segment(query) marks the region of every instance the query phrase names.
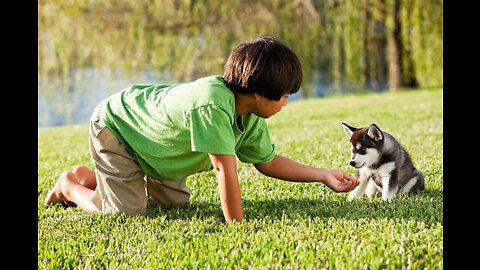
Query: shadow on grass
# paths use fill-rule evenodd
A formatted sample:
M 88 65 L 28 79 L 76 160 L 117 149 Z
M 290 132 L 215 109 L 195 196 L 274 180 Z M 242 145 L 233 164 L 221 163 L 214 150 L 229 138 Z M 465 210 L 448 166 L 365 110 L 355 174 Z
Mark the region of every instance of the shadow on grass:
M 385 219 L 383 218 L 412 220 L 423 222 L 428 225 L 443 223 L 443 192 L 436 190 L 426 190 L 417 195 L 406 195 L 398 197 L 389 202 L 382 201 L 380 197 L 374 197 L 370 198 L 364 197 L 350 202 L 346 201 L 346 197 L 342 197 L 337 200 L 308 199 L 286 198 L 288 199 L 254 200 L 243 200 L 244 216 L 248 219 L 261 219 L 277 220 L 288 219 L 293 220 L 297 219 L 320 218 L 327 219 L 331 218 L 350 219 L 356 220 L 361 219 Z M 224 221 L 220 203 L 209 203 L 195 202 L 180 208 L 167 209 L 151 206 L 147 208 L 146 218 L 156 218 L 163 215 L 167 220 L 173 220 L 182 219 L 186 220 L 211 218 L 212 216 L 222 221 Z

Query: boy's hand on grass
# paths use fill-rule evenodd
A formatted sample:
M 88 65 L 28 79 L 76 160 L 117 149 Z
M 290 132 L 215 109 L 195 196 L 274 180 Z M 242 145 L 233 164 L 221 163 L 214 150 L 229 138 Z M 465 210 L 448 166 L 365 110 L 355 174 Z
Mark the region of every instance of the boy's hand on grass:
M 351 176 L 340 170 L 331 170 L 325 169 L 323 172 L 323 183 L 327 186 L 332 190 L 336 192 L 348 192 L 352 190 L 359 185 L 360 182 L 355 178 Z

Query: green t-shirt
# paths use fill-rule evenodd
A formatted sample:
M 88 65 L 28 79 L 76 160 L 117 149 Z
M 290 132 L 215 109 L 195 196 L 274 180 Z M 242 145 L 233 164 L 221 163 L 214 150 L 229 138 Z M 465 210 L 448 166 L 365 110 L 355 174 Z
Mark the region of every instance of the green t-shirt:
M 216 154 L 236 155 L 239 160 L 245 163 L 263 163 L 271 161 L 275 155 L 274 146 L 271 142 L 265 120 L 253 114 L 243 115 L 238 123 L 235 115 L 235 101 L 233 92 L 226 87 L 221 76 L 210 76 L 188 83 L 169 85 L 162 84 L 156 85 L 133 85 L 109 97 L 106 103 L 104 119 L 106 125 L 136 159 L 146 175 L 159 180 L 181 180 L 192 174 L 212 170 L 212 165 L 207 153 Z

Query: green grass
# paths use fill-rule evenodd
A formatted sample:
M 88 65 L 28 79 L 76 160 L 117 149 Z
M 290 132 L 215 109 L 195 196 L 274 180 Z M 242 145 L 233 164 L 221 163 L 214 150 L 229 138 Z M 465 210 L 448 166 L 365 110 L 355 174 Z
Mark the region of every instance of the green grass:
M 54 184 L 62 171 L 72 169 L 73 165 L 84 164 L 92 168 L 89 158 L 87 125 L 80 125 L 38 130 L 38 268 L 43 269 L 443 269 L 443 88 L 402 92 L 343 96 L 292 102 L 269 121 L 270 133 L 278 154 L 287 156 L 309 165 L 346 170 L 353 175 L 355 171 L 347 163 L 350 156 L 350 146 L 340 124 L 344 122 L 354 126 L 362 126 L 376 123 L 380 128 L 390 132 L 400 140 L 410 153 L 416 167 L 423 171 L 426 181 L 426 190 L 417 195 L 400 196 L 390 202 L 382 202 L 380 197 L 364 198 L 351 202 L 346 201 L 348 193 L 334 193 L 321 183 L 296 183 L 280 181 L 260 175 L 252 166 L 239 163 L 239 173 L 246 222 L 229 226 L 224 224 L 214 172 L 209 172 L 191 176 L 186 183 L 192 191 L 191 204 L 184 208 L 174 209 L 148 208 L 145 217 L 130 217 L 122 215 L 88 214 L 76 208 L 64 209 L 60 206 L 45 208 L 43 202 L 47 192 Z

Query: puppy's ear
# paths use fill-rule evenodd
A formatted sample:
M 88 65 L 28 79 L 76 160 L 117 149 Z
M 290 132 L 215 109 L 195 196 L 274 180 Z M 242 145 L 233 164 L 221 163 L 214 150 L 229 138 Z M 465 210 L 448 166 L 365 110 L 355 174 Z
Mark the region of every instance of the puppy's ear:
M 352 134 L 358 129 L 354 127 L 352 127 L 350 126 L 345 123 L 342 123 L 342 125 L 343 129 L 349 138 L 351 138 Z
M 383 133 L 377 125 L 373 123 L 369 127 L 367 133 L 368 136 L 378 143 L 379 141 L 383 140 L 384 136 Z

